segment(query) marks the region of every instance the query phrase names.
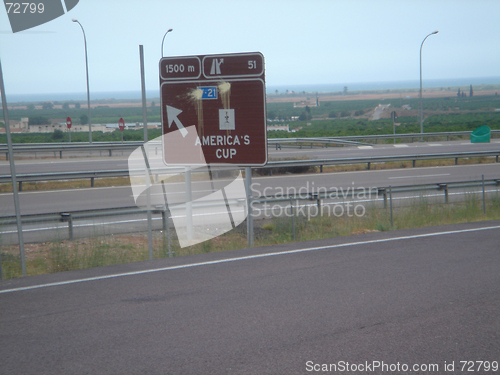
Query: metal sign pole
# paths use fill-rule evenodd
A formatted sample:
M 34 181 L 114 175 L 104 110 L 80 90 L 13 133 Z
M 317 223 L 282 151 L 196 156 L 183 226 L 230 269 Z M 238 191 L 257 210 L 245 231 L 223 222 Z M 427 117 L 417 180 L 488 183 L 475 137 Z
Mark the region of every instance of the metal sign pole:
M 12 143 L 9 124 L 7 102 L 5 92 L 1 62 L 0 63 L 0 87 L 2 102 L 2 106 L 4 117 L 7 141 L 8 145 L 8 152 L 12 179 L 14 202 L 15 208 L 19 242 L 20 253 L 22 273 L 23 277 L 27 275 L 25 258 L 24 247 L 20 209 L 15 166 Z
M 148 140 L 147 127 L 147 117 L 146 98 L 145 81 L 144 64 L 144 60 L 143 45 L 139 45 L 140 59 L 141 82 L 142 96 L 143 117 L 144 131 L 144 144 L 143 149 L 144 157 L 148 166 L 146 173 L 146 184 L 147 188 L 146 192 L 147 196 L 147 211 L 148 233 L 148 241 L 149 259 L 152 260 L 153 258 L 153 250 L 152 227 L 151 198 L 151 188 L 150 190 L 151 183 L 150 179 L 148 158 L 149 156 L 149 148 L 147 145 Z
M 252 181 L 252 167 L 245 167 L 245 188 L 247 196 L 247 210 L 248 214 L 247 217 L 247 235 L 248 247 L 254 247 L 254 234 L 253 221 L 252 198 L 252 193 L 251 189 Z
M 143 115 L 144 137 L 144 143 L 148 142 L 147 115 L 146 91 L 145 86 L 145 81 L 144 62 L 144 58 L 143 45 L 139 45 L 140 55 L 140 61 L 141 79 L 142 99 Z

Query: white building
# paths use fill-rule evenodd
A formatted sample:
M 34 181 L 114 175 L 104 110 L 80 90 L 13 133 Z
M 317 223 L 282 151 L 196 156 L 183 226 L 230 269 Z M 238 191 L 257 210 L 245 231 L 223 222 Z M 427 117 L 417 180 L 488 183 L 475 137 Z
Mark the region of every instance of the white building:
M 268 125 L 267 127 L 267 131 L 283 131 L 290 132 L 288 123 L 285 125 Z

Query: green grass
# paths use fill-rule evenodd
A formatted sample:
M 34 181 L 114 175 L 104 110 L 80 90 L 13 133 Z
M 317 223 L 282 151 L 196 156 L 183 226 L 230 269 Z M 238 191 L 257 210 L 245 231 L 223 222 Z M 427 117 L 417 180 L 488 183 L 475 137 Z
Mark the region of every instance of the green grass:
M 391 223 L 389 208 L 382 209 L 372 204 L 365 205 L 366 212 L 363 216 L 341 216 L 327 215 L 308 218 L 304 216 L 284 217 L 255 221 L 255 246 L 265 246 L 382 231 L 386 231 L 479 221 L 500 219 L 500 195 L 491 195 L 486 202 L 486 214 L 483 213 L 483 205 L 481 195 L 467 192 L 462 203 L 447 204 L 434 202 L 422 197 L 416 199 L 407 207 L 395 208 L 393 212 L 394 227 Z M 72 270 L 143 261 L 149 259 L 147 234 L 142 233 L 127 235 L 101 235 L 95 232 L 92 237 L 71 241 L 55 241 L 42 244 L 27 244 L 25 250 L 28 275 L 46 274 Z M 238 228 L 219 237 L 185 248 L 180 247 L 174 232 L 172 232 L 172 249 L 174 256 L 182 256 L 239 249 L 247 247 L 246 226 L 243 222 Z M 1 246 L 3 275 L 4 279 L 21 277 L 19 250 L 17 246 Z M 155 259 L 168 257 L 165 238 L 161 232 L 154 232 L 153 245 Z M 295 227 L 295 242 L 292 234 Z

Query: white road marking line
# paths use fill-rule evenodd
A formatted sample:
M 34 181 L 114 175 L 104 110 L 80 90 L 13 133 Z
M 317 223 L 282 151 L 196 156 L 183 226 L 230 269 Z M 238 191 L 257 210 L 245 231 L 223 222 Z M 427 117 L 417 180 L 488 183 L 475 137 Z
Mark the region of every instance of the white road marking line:
M 433 177 L 444 176 L 448 176 L 451 174 L 449 173 L 445 174 L 440 174 L 424 175 L 406 176 L 402 176 L 390 177 L 387 179 L 399 179 L 414 178 L 418 178 Z
M 442 232 L 413 235 L 374 240 L 361 241 L 334 245 L 315 247 L 304 248 L 293 250 L 252 255 L 226 259 L 172 266 L 140 271 L 122 273 L 110 275 L 87 278 L 57 282 L 31 286 L 0 290 L 0 294 L 5 293 L 24 291 L 48 287 L 59 286 L 99 280 L 111 279 L 120 277 L 137 275 L 188 268 L 210 265 L 227 263 L 231 262 L 291 254 L 330 249 L 342 248 L 346 247 L 371 244 L 406 240 L 440 236 L 444 235 L 466 233 L 473 232 L 496 229 L 500 229 L 500 226 L 485 227 L 459 230 L 454 230 Z
M 358 146 L 358 149 L 373 149 L 373 146 Z
M 406 144 L 394 144 L 393 147 L 399 148 L 408 147 L 410 146 Z

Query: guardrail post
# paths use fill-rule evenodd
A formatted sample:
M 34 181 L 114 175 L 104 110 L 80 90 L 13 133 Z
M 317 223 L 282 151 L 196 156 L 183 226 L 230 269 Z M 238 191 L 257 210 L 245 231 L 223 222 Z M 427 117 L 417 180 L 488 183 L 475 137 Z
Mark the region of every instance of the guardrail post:
M 70 213 L 61 213 L 61 220 L 64 222 L 68 222 L 69 238 L 69 240 L 73 240 L 73 226 L 72 217 Z
M 439 188 L 440 189 L 444 190 L 445 196 L 445 202 L 446 204 L 449 203 L 448 186 L 447 184 L 438 184 Z
M 168 250 L 168 257 L 170 258 L 172 257 L 171 244 L 170 228 L 168 222 L 170 214 L 168 207 L 161 206 L 157 206 L 153 212 L 156 213 L 160 213 L 162 218 L 162 242 L 163 254 L 165 254 L 165 250 Z
M 110 147 L 109 152 L 109 157 L 112 157 L 112 150 Z
M 318 212 L 319 214 L 321 211 L 321 198 L 320 198 L 318 193 L 310 193 L 310 200 L 316 200 L 317 204 Z
M 63 151 L 61 149 L 60 154 L 60 159 L 64 158 L 62 156 Z
M 19 181 L 19 190 L 21 193 L 22 189 L 22 181 Z
M 391 228 L 395 227 L 394 226 L 393 219 L 393 213 L 392 196 L 392 188 L 393 187 L 389 186 L 389 196 L 390 210 L 390 214 Z
M 496 155 L 496 161 L 498 164 L 499 160 L 499 155 Z
M 369 161 L 367 164 L 367 170 L 370 170 L 371 164 Z
M 412 167 L 415 168 L 416 166 L 416 160 L 413 160 L 412 163 Z
M 458 165 L 458 157 L 456 157 L 455 160 L 455 165 Z
M 320 165 L 320 173 L 324 172 L 323 171 L 323 165 Z
M 379 188 L 378 190 L 378 194 L 382 193 L 383 194 L 383 198 L 384 206 L 383 208 L 386 209 L 387 207 L 387 189 L 385 188 Z
M 173 255 L 173 253 L 171 249 L 172 245 L 171 244 L 171 235 L 169 223 L 170 211 L 167 205 L 167 208 L 165 212 L 165 220 L 164 224 L 167 237 L 167 241 L 168 253 L 170 259 Z
M 94 187 L 95 183 L 95 177 L 91 177 L 91 187 Z

